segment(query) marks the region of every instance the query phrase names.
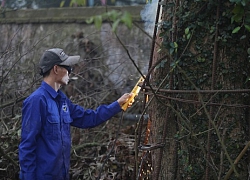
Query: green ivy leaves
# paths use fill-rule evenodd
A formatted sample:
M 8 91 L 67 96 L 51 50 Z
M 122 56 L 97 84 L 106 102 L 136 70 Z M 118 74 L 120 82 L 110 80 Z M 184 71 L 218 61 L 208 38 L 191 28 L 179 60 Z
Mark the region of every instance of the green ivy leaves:
M 233 34 L 238 32 L 241 28 L 241 26 L 240 28 L 239 26 L 235 28 L 232 32 Z
M 190 29 L 187 27 L 185 30 L 185 36 L 187 40 L 189 40 L 191 36 Z
M 231 18 L 231 23 L 233 24 L 234 22 L 239 23 L 241 23 L 241 25 L 234 28 L 232 32 L 233 34 L 238 33 L 241 28 L 243 27 L 248 31 L 250 32 L 250 10 L 248 8 L 247 4 L 249 4 L 249 0 L 231 0 L 229 1 L 236 4 L 233 10 L 232 9 L 233 16 Z

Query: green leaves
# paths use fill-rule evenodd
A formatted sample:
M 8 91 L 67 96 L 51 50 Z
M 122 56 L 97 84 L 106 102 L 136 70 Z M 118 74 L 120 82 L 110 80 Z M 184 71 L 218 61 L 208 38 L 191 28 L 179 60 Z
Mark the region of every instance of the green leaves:
M 242 28 L 239 26 L 235 28 L 234 28 L 232 32 L 233 34 L 238 33 L 238 31 Z M 250 26 L 246 24 L 244 26 L 246 30 L 250 32 Z
M 189 40 L 191 36 L 190 29 L 187 27 L 185 30 L 185 36 L 187 40 Z
M 241 22 L 244 14 L 244 9 L 242 5 L 236 5 L 232 11 L 233 15 L 234 14 L 231 19 L 231 23 L 235 22 L 233 21 L 237 22 Z
M 167 59 L 165 59 L 161 61 L 156 67 L 157 68 L 164 68 L 165 65 L 167 61 Z
M 86 5 L 86 1 L 80 0 L 71 0 L 70 3 L 70 7 L 73 7 L 74 5 L 81 6 L 85 6 Z
M 131 14 L 125 11 L 122 15 L 121 19 L 121 23 L 122 22 L 129 28 L 133 27 L 132 26 L 132 19 Z
M 170 45 L 170 54 L 173 54 L 174 51 L 176 53 L 177 52 L 178 44 L 175 42 L 171 42 Z
M 250 26 L 245 24 L 244 26 L 250 33 Z
M 120 19 L 119 16 L 114 16 L 117 18 L 115 19 L 114 17 L 113 21 L 114 19 L 114 23 L 112 25 L 112 29 L 114 32 L 117 28 L 120 22 L 125 24 L 128 28 L 131 28 L 132 26 L 132 19 L 131 15 L 127 12 L 125 12 L 122 14 L 121 15 Z M 112 17 L 112 12 L 111 15 Z
M 61 1 L 60 6 L 61 7 L 63 7 L 65 2 L 66 1 Z
M 246 6 L 248 2 L 249 4 L 249 0 L 231 0 L 229 1 L 236 4 L 233 9 L 232 11 L 233 15 L 231 18 L 231 24 L 235 23 L 233 22 L 240 23 L 241 23 L 241 26 L 238 26 L 234 28 L 232 32 L 233 34 L 238 33 L 239 30 L 243 27 L 245 27 L 246 30 L 250 32 L 250 13 L 248 8 Z
M 248 2 L 249 4 L 249 0 L 229 0 L 230 2 L 235 3 L 238 5 L 246 6 L 247 4 Z
M 100 15 L 96 16 L 94 18 L 94 23 L 97 28 L 100 29 L 102 24 L 102 16 Z
M 103 21 L 111 21 L 113 22 L 112 26 L 112 30 L 115 31 L 120 23 L 126 24 L 125 25 L 129 28 L 133 27 L 132 26 L 132 18 L 130 14 L 131 13 L 125 12 L 127 11 L 123 12 L 113 10 L 111 11 L 110 11 L 101 15 L 90 17 L 87 21 L 86 19 L 86 23 L 91 24 L 89 23 L 94 23 L 96 27 L 96 28 L 100 29 Z
M 241 28 L 241 26 L 240 28 L 239 26 L 235 28 L 232 32 L 233 34 L 238 32 Z

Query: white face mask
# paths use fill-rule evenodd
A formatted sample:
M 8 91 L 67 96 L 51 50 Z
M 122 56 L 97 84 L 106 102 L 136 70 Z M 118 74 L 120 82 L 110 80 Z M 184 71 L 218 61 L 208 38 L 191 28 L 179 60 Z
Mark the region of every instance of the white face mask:
M 67 85 L 69 81 L 68 71 L 66 75 L 65 73 L 65 76 L 60 80 L 66 85 Z

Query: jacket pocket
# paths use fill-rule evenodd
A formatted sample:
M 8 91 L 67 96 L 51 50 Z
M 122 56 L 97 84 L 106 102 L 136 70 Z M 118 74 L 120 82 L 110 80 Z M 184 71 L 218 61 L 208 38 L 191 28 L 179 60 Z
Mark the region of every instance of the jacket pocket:
M 51 115 L 47 117 L 46 129 L 44 130 L 48 133 L 45 133 L 50 136 L 51 139 L 56 140 L 59 138 L 60 130 L 60 118 L 59 116 Z
M 63 114 L 62 117 L 64 124 L 66 124 L 71 125 L 69 124 L 73 121 L 70 115 L 68 114 Z

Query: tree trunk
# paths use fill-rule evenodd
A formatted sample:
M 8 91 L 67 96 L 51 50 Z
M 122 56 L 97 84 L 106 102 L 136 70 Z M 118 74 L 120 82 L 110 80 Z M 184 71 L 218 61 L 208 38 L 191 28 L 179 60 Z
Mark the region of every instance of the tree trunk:
M 177 132 L 177 128 L 176 119 L 169 105 L 171 104 L 170 100 L 165 99 L 167 98 L 162 99 L 159 97 L 155 98 L 153 95 L 148 97 L 153 99 L 149 106 L 149 116 L 152 123 L 150 131 L 151 132 L 149 140 L 149 143 L 154 144 L 161 144 L 165 145 L 161 148 L 156 149 L 151 151 L 152 164 L 153 168 L 152 179 L 156 180 L 160 179 L 165 180 L 175 180 L 177 176 L 176 170 L 177 164 L 177 141 L 174 140 L 174 136 L 175 136 Z M 163 40 L 160 36 L 161 30 L 158 28 L 155 33 L 156 37 L 153 48 L 153 54 L 151 58 L 152 62 L 151 64 L 154 69 L 151 75 L 150 83 L 153 88 L 159 88 L 172 89 L 173 83 L 173 78 L 171 68 L 172 59 L 168 51 L 159 51 L 161 44 Z M 169 42 L 175 42 L 175 25 L 173 16 L 168 16 L 163 7 L 158 6 L 159 13 L 156 17 L 156 21 L 173 21 L 173 29 L 172 33 L 168 35 Z M 161 93 L 160 95 L 164 96 L 165 94 Z
M 157 180 L 157 179 L 172 180 L 176 180 L 176 172 L 177 144 L 175 140 L 174 141 L 174 136 L 177 131 L 176 120 L 169 107 L 170 101 L 165 99 L 156 98 L 152 95 L 153 96 L 149 96 L 149 99 L 154 98 L 150 104 L 149 109 L 149 116 L 152 123 L 150 132 L 151 132 L 149 140 L 149 144 L 164 144 L 163 148 L 157 148 L 159 149 L 152 150 L 151 154 L 153 170 L 152 179 Z M 151 75 L 150 84 L 155 88 L 163 88 L 167 87 L 171 88 L 172 84 L 172 75 L 170 72 L 170 67 L 171 61 L 168 59 L 166 63 L 162 67 L 158 67 L 154 69 L 154 71 Z M 163 53 L 158 53 L 159 46 L 157 44 L 161 44 L 161 40 L 159 37 L 159 33 L 158 33 L 155 46 L 152 64 L 156 64 L 164 58 L 167 55 Z

